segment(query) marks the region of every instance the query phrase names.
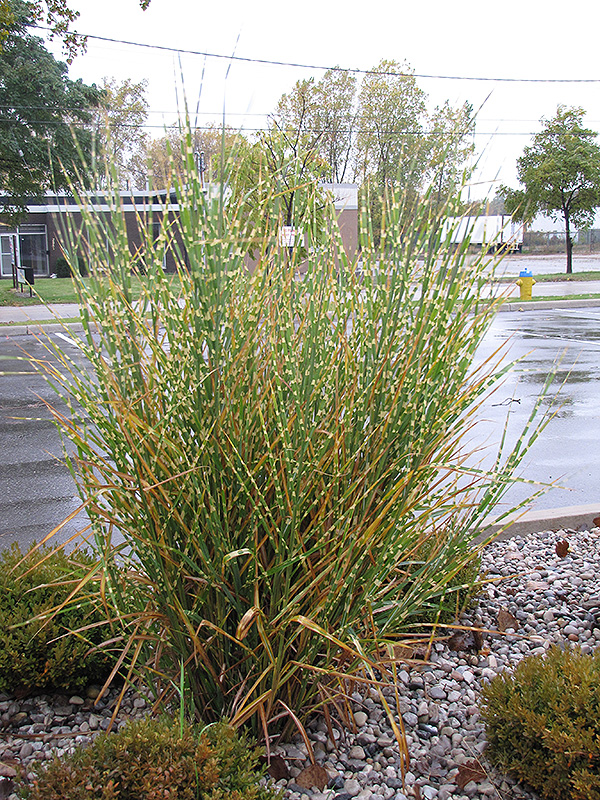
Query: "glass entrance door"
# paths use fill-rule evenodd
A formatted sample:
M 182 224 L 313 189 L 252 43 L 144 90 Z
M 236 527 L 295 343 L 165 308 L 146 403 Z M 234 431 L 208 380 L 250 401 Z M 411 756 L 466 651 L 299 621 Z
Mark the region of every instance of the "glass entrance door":
M 24 224 L 19 227 L 19 238 L 20 260 L 22 267 L 33 268 L 35 276 L 46 276 L 49 274 L 48 263 L 48 255 L 46 225 Z
M 15 234 L 0 234 L 0 277 L 12 277 L 13 273 L 13 264 L 18 264 L 17 238 Z

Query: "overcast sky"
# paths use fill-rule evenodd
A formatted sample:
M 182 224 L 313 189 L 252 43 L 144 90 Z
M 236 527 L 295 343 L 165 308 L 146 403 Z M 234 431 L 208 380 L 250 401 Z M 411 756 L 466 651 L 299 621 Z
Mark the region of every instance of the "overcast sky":
M 598 52 L 598 5 L 592 0 L 572 0 L 567 6 L 531 0 L 511 0 L 485 4 L 478 0 L 438 0 L 350 3 L 334 3 L 329 0 L 305 0 L 296 4 L 272 0 L 205 2 L 194 0 L 152 0 L 147 11 L 140 10 L 137 0 L 72 0 L 71 6 L 82 13 L 75 28 L 82 33 L 179 49 L 327 67 L 336 65 L 369 70 L 383 58 L 407 61 L 417 75 L 483 78 L 598 80 L 590 83 L 550 83 L 450 80 L 440 77 L 418 77 L 418 83 L 428 95 L 430 108 L 447 100 L 456 105 L 468 100 L 479 111 L 476 137 L 479 167 L 472 197 L 483 197 L 495 180 L 517 186 L 515 162 L 543 117 L 553 116 L 559 103 L 585 107 L 587 126 L 600 130 L 600 68 Z M 322 76 L 323 70 L 261 64 L 142 48 L 90 39 L 87 53 L 77 58 L 70 69 L 70 77 L 98 83 L 105 76 L 137 81 L 147 78 L 151 133 L 160 136 L 164 125 L 172 123 L 183 103 L 184 91 L 194 120 L 198 106 L 198 124 L 221 119 L 225 107 L 228 124 L 249 129 L 261 127 L 282 93 L 288 91 L 299 78 Z

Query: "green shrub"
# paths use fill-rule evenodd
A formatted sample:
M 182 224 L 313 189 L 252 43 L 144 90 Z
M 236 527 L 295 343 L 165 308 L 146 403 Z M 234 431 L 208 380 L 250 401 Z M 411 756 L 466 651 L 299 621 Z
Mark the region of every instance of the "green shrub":
M 544 656 L 532 656 L 520 662 L 513 673 L 502 672 L 482 689 L 482 715 L 485 722 L 488 742 L 486 753 L 492 763 L 520 780 L 528 783 L 543 797 L 553 800 L 600 800 L 600 650 L 589 656 L 577 650 L 554 647 Z
M 55 266 L 56 274 L 57 278 L 71 277 L 72 273 L 71 266 L 69 262 L 66 258 L 62 256 L 56 259 Z M 87 268 L 86 263 L 83 257 L 79 256 L 77 259 L 79 275 L 83 277 L 87 276 Z
M 71 633 L 103 619 L 86 596 L 92 585 L 88 585 L 86 595 L 82 593 L 68 602 L 62 610 L 53 615 L 49 612 L 65 603 L 73 590 L 88 574 L 95 563 L 92 558 L 80 552 L 69 557 L 62 551 L 53 552 L 47 548 L 31 550 L 23 557 L 17 544 L 0 554 L 0 691 L 9 693 L 56 689 L 74 691 L 108 676 L 114 659 L 104 652 L 89 653 L 90 647 L 102 641 L 107 632 L 104 628 L 89 630 L 78 635 Z
M 116 733 L 102 733 L 87 747 L 77 749 L 73 754 L 56 758 L 47 765 L 38 765 L 35 779 L 30 785 L 20 784 L 21 797 L 31 800 L 141 800 L 271 800 L 278 794 L 258 782 L 262 772 L 257 766 L 259 752 L 249 747 L 246 737 L 240 737 L 223 722 L 210 727 L 201 736 L 189 726 L 180 727 L 165 719 L 132 722 Z
M 67 259 L 62 256 L 56 259 L 55 266 L 55 270 L 57 278 L 63 278 L 71 276 L 71 269 Z

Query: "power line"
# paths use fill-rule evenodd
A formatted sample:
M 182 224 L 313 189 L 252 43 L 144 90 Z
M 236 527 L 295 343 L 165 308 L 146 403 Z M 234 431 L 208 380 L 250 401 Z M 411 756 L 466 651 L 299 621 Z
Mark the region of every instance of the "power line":
M 99 108 L 93 107 L 34 105 L 0 104 L 0 112 L 7 110 L 16 112 L 25 111 L 37 111 L 60 112 L 67 111 L 93 113 Z M 540 120 L 526 118 L 484 118 L 476 117 L 477 122 L 494 123 L 536 123 Z M 226 111 L 226 117 L 272 117 L 274 112 L 238 112 Z M 148 116 L 179 114 L 177 110 L 158 110 L 148 109 Z M 198 111 L 199 116 L 222 117 L 222 110 L 215 111 Z M 217 125 L 220 129 L 223 122 L 219 122 L 202 126 L 196 125 L 192 127 L 196 129 L 212 130 Z M 502 132 L 502 135 L 535 135 L 529 132 L 516 132 Z M 161 128 L 166 127 L 162 124 L 153 124 L 147 123 L 138 127 Z M 599 124 L 598 120 L 588 120 L 588 124 Z M 251 128 L 244 128 L 248 130 L 263 130 L 267 128 Z M 179 123 L 175 122 L 168 124 L 167 129 Z
M 85 129 L 89 130 L 93 127 L 93 123 L 75 122 L 67 120 L 47 119 L 41 120 L 29 119 L 25 121 L 3 117 L 0 109 L 0 125 L 20 125 L 24 124 L 57 125 L 68 127 Z M 493 137 L 498 136 L 534 136 L 537 132 L 485 131 L 471 131 L 464 135 L 468 137 L 479 136 Z M 139 128 L 172 131 L 174 126 L 169 126 L 145 123 L 140 125 L 132 123 L 118 123 L 113 127 L 138 129 Z M 387 135 L 402 135 L 416 137 L 424 137 L 430 135 L 433 131 L 413 131 L 402 129 L 390 129 L 383 132 Z M 228 132 L 233 134 L 263 132 L 267 132 L 271 129 L 267 127 L 245 127 L 239 128 L 227 128 Z M 382 132 L 375 129 L 358 128 L 354 129 L 337 129 L 337 133 L 346 135 L 364 133 L 373 133 Z M 220 128 L 210 125 L 189 126 L 192 131 L 220 132 Z M 304 128 L 305 133 L 319 134 L 328 132 L 326 130 L 310 128 Z M 290 129 L 297 133 L 299 129 Z
M 380 75 L 390 77 L 418 78 L 425 79 L 467 81 L 548 84 L 593 84 L 600 83 L 600 78 L 586 78 L 582 79 L 564 78 L 551 79 L 547 78 L 524 78 L 461 76 L 440 75 L 409 72 L 402 73 L 335 66 L 329 66 L 272 60 L 253 57 L 246 57 L 233 54 L 228 55 L 168 46 L 138 42 L 90 34 L 75 34 L 82 39 L 89 39 L 110 43 L 174 53 L 249 63 L 314 70 L 320 70 L 365 75 Z M 38 25 L 29 26 L 44 31 L 51 31 L 50 27 Z

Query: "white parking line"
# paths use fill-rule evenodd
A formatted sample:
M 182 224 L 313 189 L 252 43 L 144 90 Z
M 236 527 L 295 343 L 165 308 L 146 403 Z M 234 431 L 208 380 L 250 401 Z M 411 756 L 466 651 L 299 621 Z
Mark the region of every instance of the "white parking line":
M 80 349 L 81 347 L 81 343 L 64 334 L 58 331 L 55 335 L 60 338 L 72 345 Z

